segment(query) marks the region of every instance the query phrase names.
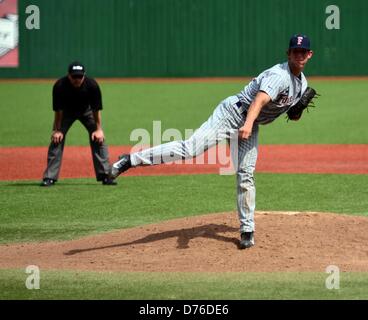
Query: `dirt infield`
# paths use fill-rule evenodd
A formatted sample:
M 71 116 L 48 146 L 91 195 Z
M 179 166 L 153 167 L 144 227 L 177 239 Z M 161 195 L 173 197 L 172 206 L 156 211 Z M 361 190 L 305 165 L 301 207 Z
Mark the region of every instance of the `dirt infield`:
M 368 174 L 368 145 L 262 145 L 259 149 L 259 157 L 256 168 L 256 172 L 285 173 L 321 173 L 344 174 Z M 27 147 L 13 148 L 0 148 L 0 180 L 10 180 L 41 179 L 43 171 L 46 165 L 47 147 Z M 142 167 L 128 171 L 126 175 L 166 175 L 219 173 L 219 169 L 229 167 L 230 159 L 224 159 L 228 161 L 218 162 L 214 161 L 210 164 L 168 164 L 150 167 Z M 60 178 L 75 178 L 94 177 L 91 156 L 89 147 L 81 147 L 65 146 L 64 155 Z M 111 146 L 109 149 L 111 161 L 115 161 L 119 154 L 129 152 L 131 147 L 127 146 Z M 215 159 L 216 147 L 193 163 L 205 163 L 206 159 Z
M 368 218 L 324 213 L 295 213 L 287 214 L 264 212 L 256 212 L 256 246 L 242 251 L 238 247 L 238 222 L 236 213 L 232 212 L 171 220 L 158 224 L 149 225 L 92 236 L 70 241 L 0 245 L 0 268 L 24 268 L 28 265 L 38 265 L 42 270 L 49 269 L 108 271 L 141 271 L 158 272 L 197 271 L 216 272 L 311 271 L 324 272 L 328 265 L 337 265 L 341 271 L 351 271 L 368 272 Z

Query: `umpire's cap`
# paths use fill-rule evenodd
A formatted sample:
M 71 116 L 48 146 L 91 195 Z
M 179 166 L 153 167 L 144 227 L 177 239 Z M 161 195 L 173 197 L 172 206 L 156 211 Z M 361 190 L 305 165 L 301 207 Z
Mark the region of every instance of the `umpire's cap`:
M 293 35 L 290 39 L 289 45 L 289 49 L 300 48 L 310 50 L 310 40 L 308 37 L 308 36 L 301 34 L 295 34 L 297 35 Z
M 71 75 L 85 75 L 85 68 L 83 64 L 77 61 L 73 61 L 68 67 L 68 73 Z

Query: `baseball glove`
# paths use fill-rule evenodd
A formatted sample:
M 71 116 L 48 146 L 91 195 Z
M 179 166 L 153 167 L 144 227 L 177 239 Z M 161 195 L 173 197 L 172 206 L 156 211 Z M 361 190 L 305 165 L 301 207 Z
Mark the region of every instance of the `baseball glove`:
M 287 119 L 296 121 L 300 119 L 304 110 L 309 107 L 315 107 L 315 106 L 312 100 L 314 98 L 319 96 L 313 88 L 309 87 L 307 87 L 307 88 L 298 102 L 287 111 Z

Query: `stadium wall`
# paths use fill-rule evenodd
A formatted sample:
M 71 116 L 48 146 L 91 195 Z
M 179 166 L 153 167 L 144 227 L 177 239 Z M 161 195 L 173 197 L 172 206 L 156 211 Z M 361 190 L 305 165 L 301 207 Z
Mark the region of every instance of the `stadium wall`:
M 264 69 L 286 59 L 285 51 L 291 34 L 302 32 L 310 36 L 315 54 L 308 67 L 307 74 L 332 76 L 343 75 L 368 75 L 366 54 L 368 47 L 367 35 L 368 25 L 368 2 L 364 0 L 334 0 L 333 4 L 340 9 L 340 29 L 327 29 L 325 20 L 331 15 L 325 12 L 331 1 L 319 0 L 117 0 L 19 0 L 19 68 L 0 68 L 0 78 L 54 78 L 66 73 L 67 64 L 73 60 L 80 60 L 85 63 L 89 74 L 96 77 L 201 77 L 224 76 L 254 76 Z M 28 30 L 25 25 L 26 9 L 30 5 L 37 5 L 40 10 L 40 30 Z

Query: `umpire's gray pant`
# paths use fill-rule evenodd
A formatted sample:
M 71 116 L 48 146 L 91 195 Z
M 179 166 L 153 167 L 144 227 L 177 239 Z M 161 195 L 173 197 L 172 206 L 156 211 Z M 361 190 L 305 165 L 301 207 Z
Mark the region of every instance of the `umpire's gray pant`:
M 169 161 L 173 161 L 192 158 L 197 156 L 224 139 L 231 139 L 235 134 L 239 147 L 235 150 L 231 148 L 233 161 L 237 176 L 237 205 L 240 224 L 240 232 L 250 232 L 255 230 L 254 216 L 255 206 L 255 189 L 254 172 L 257 159 L 258 149 L 258 125 L 254 124 L 252 135 L 248 140 L 238 139 L 238 129 L 245 123 L 247 105 L 237 106 L 239 100 L 237 96 L 230 96 L 219 104 L 210 117 L 188 140 L 182 141 L 175 141 L 160 145 L 135 153 L 131 154 L 131 158 L 132 166 L 160 164 Z
M 63 116 L 61 124 L 61 131 L 64 135 L 62 142 L 58 144 L 51 142 L 49 146 L 47 160 L 47 167 L 43 174 L 43 178 L 49 178 L 54 180 L 58 180 L 60 171 L 66 136 L 67 132 L 75 121 L 78 120 L 82 123 L 87 130 L 89 135 L 89 141 L 91 149 L 95 173 L 97 181 L 101 181 L 107 177 L 110 168 L 108 152 L 107 146 L 104 141 L 102 144 L 91 140 L 91 134 L 97 129 L 95 120 L 93 116 L 93 112 L 89 110 L 82 114 L 78 115 L 72 115 L 63 113 Z

